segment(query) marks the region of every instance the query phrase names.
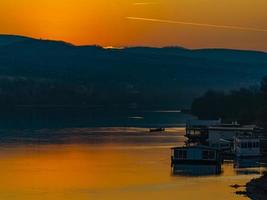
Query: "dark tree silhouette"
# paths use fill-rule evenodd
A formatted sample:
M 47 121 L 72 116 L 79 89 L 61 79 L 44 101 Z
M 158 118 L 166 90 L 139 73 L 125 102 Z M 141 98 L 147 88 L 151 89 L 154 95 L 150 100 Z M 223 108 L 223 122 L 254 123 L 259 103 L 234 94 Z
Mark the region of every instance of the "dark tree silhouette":
M 221 118 L 227 121 L 238 121 L 241 123 L 256 123 L 263 126 L 267 127 L 267 77 L 263 79 L 260 88 L 248 88 L 250 89 L 243 88 L 226 93 L 215 91 L 210 91 L 206 92 L 203 96 L 198 98 L 193 101 L 191 109 L 193 114 L 197 116 L 201 119 L 210 119 Z

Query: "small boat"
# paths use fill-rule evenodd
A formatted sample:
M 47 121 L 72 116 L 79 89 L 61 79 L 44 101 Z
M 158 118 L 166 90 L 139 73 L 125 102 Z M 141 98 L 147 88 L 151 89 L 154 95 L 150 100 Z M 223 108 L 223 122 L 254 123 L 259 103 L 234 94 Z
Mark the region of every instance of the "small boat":
M 164 132 L 165 130 L 165 128 L 151 128 L 150 127 L 149 132 Z

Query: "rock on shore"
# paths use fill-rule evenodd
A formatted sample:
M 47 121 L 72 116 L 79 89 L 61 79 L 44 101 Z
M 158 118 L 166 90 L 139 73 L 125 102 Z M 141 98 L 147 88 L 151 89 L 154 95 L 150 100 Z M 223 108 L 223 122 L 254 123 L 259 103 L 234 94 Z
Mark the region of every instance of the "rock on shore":
M 259 178 L 251 180 L 250 182 L 246 184 L 246 192 L 248 197 L 254 200 L 266 200 L 267 198 L 267 174 L 265 174 L 265 175 Z

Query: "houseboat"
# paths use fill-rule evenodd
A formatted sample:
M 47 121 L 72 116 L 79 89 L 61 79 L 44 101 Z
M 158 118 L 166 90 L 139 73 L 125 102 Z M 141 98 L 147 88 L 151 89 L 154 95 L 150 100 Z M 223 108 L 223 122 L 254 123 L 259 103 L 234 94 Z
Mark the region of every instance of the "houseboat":
M 239 135 L 244 135 L 248 134 L 259 137 L 263 134 L 263 129 L 254 125 L 243 126 L 237 123 L 238 122 L 233 122 L 229 124 L 225 124 L 220 121 L 222 120 L 195 120 L 187 122 L 186 130 L 187 144 L 193 144 L 191 143 L 206 145 L 212 147 L 217 148 L 226 152 L 232 150 L 233 146 L 234 138 Z
M 197 146 L 192 146 L 176 147 L 172 148 L 171 162 L 172 168 L 174 173 L 182 171 L 184 172 L 202 174 L 216 174 L 221 172 L 221 165 L 222 161 L 220 152 L 218 149 L 209 147 L 208 146 L 196 145 Z
M 188 120 L 186 124 L 186 132 L 185 137 L 188 139 L 187 142 L 189 144 L 195 143 L 196 144 L 208 145 L 207 141 L 209 133 L 209 127 L 213 126 L 217 126 L 221 124 L 222 123 L 221 120 Z
M 240 158 L 241 157 L 245 158 L 250 157 L 259 157 L 261 156 L 260 143 L 260 139 L 258 136 L 248 135 L 238 135 L 240 136 L 236 136 L 234 140 L 234 152 L 236 156 L 236 157 Z

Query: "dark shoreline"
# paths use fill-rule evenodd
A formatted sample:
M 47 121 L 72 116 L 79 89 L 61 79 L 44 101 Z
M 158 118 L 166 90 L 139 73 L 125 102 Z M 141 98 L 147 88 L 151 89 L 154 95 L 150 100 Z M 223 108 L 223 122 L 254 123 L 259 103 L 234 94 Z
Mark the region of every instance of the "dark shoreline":
M 255 200 L 266 200 L 267 198 L 267 173 L 266 173 L 261 177 L 256 179 L 252 179 L 249 183 L 246 184 L 246 194 L 250 199 Z

